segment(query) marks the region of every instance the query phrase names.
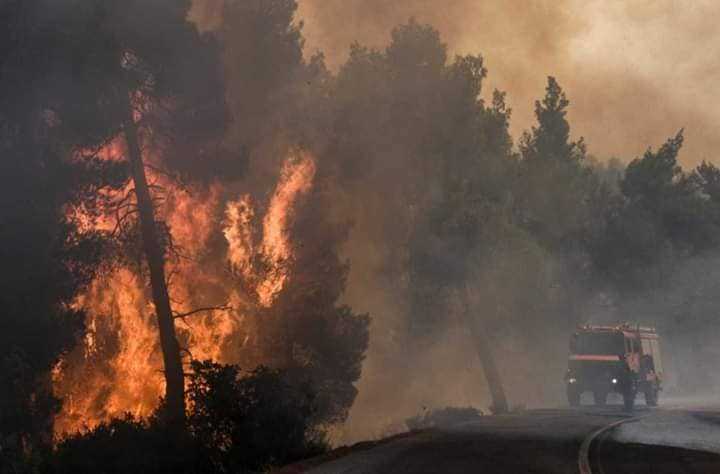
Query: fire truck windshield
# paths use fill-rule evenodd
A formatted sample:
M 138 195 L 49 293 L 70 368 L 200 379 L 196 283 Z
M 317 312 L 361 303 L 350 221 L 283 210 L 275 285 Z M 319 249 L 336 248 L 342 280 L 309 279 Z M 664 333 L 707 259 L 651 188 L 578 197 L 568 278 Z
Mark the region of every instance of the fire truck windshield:
M 575 335 L 571 344 L 571 352 L 575 354 L 581 354 L 620 355 L 625 352 L 624 345 L 624 338 L 622 334 L 609 333 L 580 333 Z

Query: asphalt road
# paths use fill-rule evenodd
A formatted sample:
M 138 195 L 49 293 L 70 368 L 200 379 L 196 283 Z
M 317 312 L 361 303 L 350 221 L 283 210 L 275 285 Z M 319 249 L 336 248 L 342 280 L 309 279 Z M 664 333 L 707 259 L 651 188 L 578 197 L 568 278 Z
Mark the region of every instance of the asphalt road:
M 374 443 L 366 443 L 338 451 L 323 459 L 295 466 L 282 472 L 291 473 L 333 474 L 408 473 L 414 474 L 437 473 L 498 473 L 639 474 L 720 473 L 720 410 L 675 406 L 650 409 L 640 406 L 631 413 L 624 412 L 620 406 L 604 408 L 555 409 L 533 410 L 517 414 L 484 417 L 478 421 L 463 423 L 448 428 L 420 431 Z

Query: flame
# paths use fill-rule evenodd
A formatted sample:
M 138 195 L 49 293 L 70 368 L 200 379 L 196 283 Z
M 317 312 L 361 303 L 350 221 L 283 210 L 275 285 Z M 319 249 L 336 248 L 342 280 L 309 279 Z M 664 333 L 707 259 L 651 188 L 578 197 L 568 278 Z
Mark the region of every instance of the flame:
M 291 258 L 291 247 L 288 230 L 288 220 L 292 209 L 300 197 L 308 192 L 312 185 L 315 173 L 315 163 L 310 155 L 303 151 L 297 151 L 284 162 L 280 175 L 280 180 L 271 199 L 267 212 L 263 220 L 263 238 L 259 251 L 265 258 L 267 265 L 265 278 L 261 279 L 255 288 L 260 304 L 266 307 L 270 306 L 275 297 L 282 289 L 288 276 L 286 262 Z M 230 248 L 228 256 L 230 263 L 247 277 L 258 271 L 253 265 L 251 258 L 256 251 L 253 244 L 253 237 L 248 224 L 253 220 L 254 212 L 250 195 L 244 195 L 237 201 L 228 203 L 224 233 Z
M 258 325 L 245 322 L 262 308 L 270 307 L 291 277 L 286 262 L 294 258 L 289 226 L 301 197 L 311 190 L 315 174 L 315 161 L 309 153 L 295 150 L 285 159 L 265 213 L 259 213 L 257 203 L 247 194 L 234 195 L 217 182 L 207 189 L 183 188 L 166 176 L 148 169 L 148 180 L 156 185 L 157 219 L 169 228 L 171 247 L 166 261 L 171 302 L 178 317 L 176 327 L 181 344 L 192 358 L 248 365 L 259 361 L 239 361 L 241 348 L 250 342 Z M 61 360 L 53 371 L 54 390 L 65 402 L 55 421 L 56 436 L 90 428 L 109 418 L 128 412 L 140 417 L 148 416 L 155 410 L 164 391 L 161 354 L 153 305 L 143 267 L 137 259 L 128 258 L 97 276 L 87 290 L 76 299 L 74 306 L 86 312 L 86 334 L 80 345 Z M 82 206 L 67 210 L 67 217 L 83 224 L 81 230 L 116 231 L 118 212 L 112 207 L 121 204 L 126 210 L 134 205 L 133 187 L 129 183 L 126 188 L 108 196 L 109 204 L 94 216 Z M 116 159 L 124 153 L 121 145 L 112 143 L 95 155 L 107 159 Z
M 113 191 L 103 188 L 97 190 L 98 197 L 97 204 L 98 209 L 89 209 L 83 202 L 65 210 L 66 218 L 74 223 L 80 233 L 95 231 L 111 233 L 116 230 L 117 222 L 117 213 L 112 210 L 123 211 L 125 207 L 118 209 L 119 201 L 132 198 L 132 186 L 130 182 L 121 192 Z M 80 161 L 90 157 L 106 161 L 122 161 L 125 154 L 125 145 L 122 140 L 116 139 L 100 149 L 83 149 L 75 153 L 74 160 Z
M 252 272 L 252 255 L 254 250 L 254 246 L 252 230 L 252 224 L 255 214 L 251 196 L 246 194 L 242 196 L 236 201 L 228 202 L 225 210 L 226 222 L 223 233 L 228 243 L 228 259 L 233 267 L 249 278 Z
M 58 433 L 75 431 L 86 426 L 92 427 L 106 417 L 126 412 L 141 416 L 150 413 L 164 387 L 161 372 L 160 359 L 155 358 L 157 333 L 152 318 L 152 309 L 143 284 L 135 273 L 127 268 L 119 268 L 107 276 L 94 281 L 88 291 L 77 299 L 76 305 L 87 310 L 87 332 L 83 346 L 61 362 L 60 368 L 55 374 L 55 385 L 64 399 L 63 412 L 56 418 L 55 429 Z M 112 358 L 108 352 L 114 352 Z

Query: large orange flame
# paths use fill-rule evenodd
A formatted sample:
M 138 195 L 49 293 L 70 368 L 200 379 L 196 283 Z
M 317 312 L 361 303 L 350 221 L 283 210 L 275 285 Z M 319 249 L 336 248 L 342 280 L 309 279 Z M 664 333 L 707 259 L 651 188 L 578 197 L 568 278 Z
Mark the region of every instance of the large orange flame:
M 258 269 L 253 267 L 252 256 L 258 253 L 265 257 L 266 268 L 264 278 L 260 279 L 255 289 L 257 293 L 260 304 L 267 307 L 271 305 L 273 300 L 283 287 L 287 276 L 287 262 L 291 256 L 291 248 L 288 232 L 288 217 L 298 198 L 308 192 L 312 184 L 315 172 L 315 164 L 310 155 L 302 151 L 297 151 L 284 162 L 281 172 L 280 180 L 271 199 L 267 212 L 263 220 L 263 233 L 262 242 L 259 249 L 255 248 L 250 223 L 255 216 L 250 195 L 245 195 L 236 201 L 228 203 L 226 211 L 226 226 L 223 232 L 229 243 L 228 258 L 232 265 L 247 277 L 257 274 Z
M 279 179 L 260 223 L 256 220 L 257 210 L 250 195 L 245 194 L 234 197 L 218 183 L 204 190 L 182 188 L 165 176 L 148 169 L 149 180 L 163 190 L 158 198 L 157 218 L 169 228 L 171 248 L 167 263 L 170 295 L 177 320 L 178 336 L 189 357 L 236 363 L 239 350 L 253 336 L 244 321 L 260 308 L 271 306 L 291 276 L 285 262 L 292 259 L 293 250 L 289 230 L 292 215 L 301 197 L 311 189 L 315 173 L 315 164 L 311 155 L 303 151 L 289 153 L 282 166 Z M 53 374 L 55 391 L 65 402 L 55 422 L 56 435 L 91 428 L 104 420 L 128 412 L 141 417 L 152 414 L 164 392 L 164 379 L 154 309 L 143 267 L 130 258 L 100 274 L 85 292 L 77 298 L 75 305 L 86 312 L 86 335 L 81 345 L 61 360 Z M 68 217 L 80 222 L 84 228 L 112 232 L 117 226 L 118 212 L 108 211 L 92 219 L 82 207 L 68 210 Z M 116 159 L 123 149 L 112 143 L 101 152 L 106 159 Z M 133 196 L 129 186 L 113 197 L 127 208 L 127 196 Z M 216 244 L 218 236 L 225 239 L 226 246 Z M 224 255 L 216 256 L 218 247 L 223 249 Z

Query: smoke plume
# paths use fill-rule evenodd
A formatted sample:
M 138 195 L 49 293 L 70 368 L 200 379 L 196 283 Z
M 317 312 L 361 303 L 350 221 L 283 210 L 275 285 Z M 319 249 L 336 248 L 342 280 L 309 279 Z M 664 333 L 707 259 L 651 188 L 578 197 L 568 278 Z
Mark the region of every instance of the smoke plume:
M 321 115 L 307 121 L 311 139 L 321 150 L 320 173 L 325 176 L 332 203 L 329 212 L 354 223 L 342 252 L 351 261 L 344 301 L 356 310 L 372 314 L 370 345 L 358 386 L 359 394 L 342 434 L 344 441 L 365 438 L 401 428 L 398 420 L 429 407 L 448 404 L 487 407 L 489 400 L 468 333 L 450 317 L 433 342 L 418 346 L 408 342 L 408 321 L 413 318 L 407 283 L 407 243 L 417 223 L 415 203 L 402 202 L 405 187 L 421 186 L 430 196 L 437 191 L 437 182 L 425 179 L 412 160 L 423 129 L 392 128 L 391 118 L 376 115 L 379 106 L 363 93 L 363 79 L 346 72 L 353 43 L 383 52 L 391 42 L 392 29 L 411 20 L 437 28 L 451 64 L 453 55 L 481 54 L 488 72 L 480 96 L 491 104 L 493 88 L 507 92 L 506 105 L 512 109 L 510 133 L 516 139 L 534 124 L 535 101 L 543 95 L 547 75 L 556 76 L 570 99 L 569 119 L 574 137 L 584 136 L 590 152 L 601 163 L 614 157 L 626 162 L 685 127 L 687 140 L 679 159 L 686 167 L 711 158 L 720 141 L 712 131 L 718 108 L 707 106 L 718 74 L 698 52 L 716 48 L 714 24 L 720 9 L 713 1 L 682 5 L 672 1 L 632 3 L 570 0 L 525 2 L 521 9 L 511 2 L 459 0 L 440 4 L 429 0 L 300 0 L 294 23 L 301 26 L 306 61 L 320 51 L 330 72 L 349 83 L 357 81 L 359 101 L 367 100 L 369 113 L 353 124 L 354 143 L 344 145 L 351 155 L 333 154 L 334 124 L 323 122 Z M 618 295 L 588 288 L 575 271 L 586 263 L 562 261 L 519 232 L 509 233 L 506 247 L 476 266 L 474 311 L 502 316 L 504 323 L 488 320 L 511 403 L 534 406 L 560 403 L 563 398 L 561 378 L 565 363 L 567 330 L 577 321 L 609 322 L 621 319 L 667 321 L 673 318 L 666 312 L 636 314 L 631 308 L 638 304 L 654 307 L 654 295 L 638 295 L 634 303 L 617 303 Z M 222 0 L 197 0 L 192 17 L 209 32 L 222 27 L 223 15 Z M 617 160 L 606 171 L 608 184 L 616 192 L 621 174 Z M 388 122 L 389 132 L 375 135 L 377 121 Z M 291 100 L 274 107 L 293 109 L 297 104 Z M 270 69 L 247 72 L 264 78 Z M 559 312 L 551 324 L 542 323 Z
M 717 2 L 704 1 L 685 4 L 667 0 L 656 2 L 616 2 L 569 0 L 524 2 L 521 9 L 514 2 L 461 0 L 446 2 L 441 6 L 430 0 L 393 1 L 389 0 L 300 0 L 299 17 L 305 24 L 306 52 L 323 51 L 331 67 L 337 67 L 347 56 L 348 48 L 354 41 L 379 48 L 388 43 L 391 28 L 413 16 L 420 22 L 432 24 L 440 31 L 451 52 L 459 54 L 479 53 L 484 56 L 489 72 L 486 95 L 495 87 L 508 92 L 508 104 L 513 110 L 512 132 L 515 137 L 532 123 L 533 103 L 542 93 L 545 75 L 554 75 L 563 84 L 572 102 L 570 117 L 576 135 L 585 137 L 593 153 L 601 157 L 615 156 L 627 160 L 639 155 L 652 143 L 660 143 L 679 128 L 686 127 L 688 142 L 680 158 L 684 164 L 693 165 L 703 159 L 714 159 L 714 152 L 720 144 L 713 127 L 719 118 L 713 92 L 720 72 L 708 58 L 714 57 L 718 47 L 716 23 L 720 13 Z

